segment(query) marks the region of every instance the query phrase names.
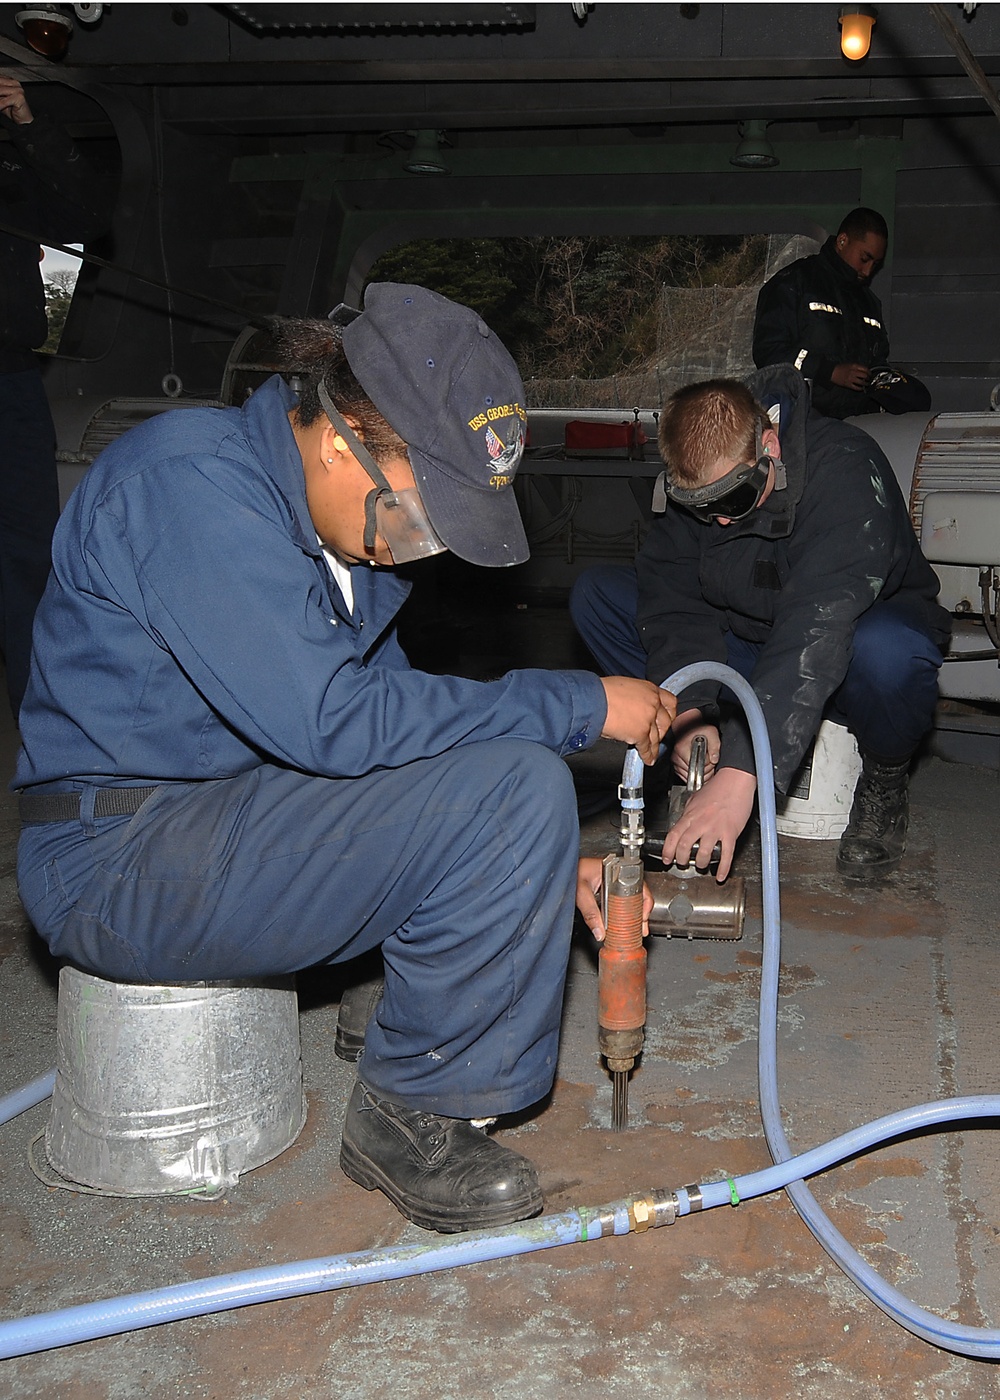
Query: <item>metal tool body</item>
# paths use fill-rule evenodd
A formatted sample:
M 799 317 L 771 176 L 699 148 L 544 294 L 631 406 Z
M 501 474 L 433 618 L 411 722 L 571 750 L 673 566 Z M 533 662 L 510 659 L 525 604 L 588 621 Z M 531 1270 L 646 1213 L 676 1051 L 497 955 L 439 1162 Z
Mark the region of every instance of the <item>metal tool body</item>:
M 621 854 L 609 854 L 603 861 L 602 902 L 606 935 L 599 952 L 599 1049 L 606 1059 L 613 1083 L 613 1126 L 617 1131 L 624 1127 L 627 1117 L 628 1076 L 642 1047 L 646 1014 L 646 961 L 642 925 L 644 868 L 641 860 L 644 834 L 641 792 L 622 789 Z
M 745 910 L 745 884 L 740 877 L 721 886 L 710 876 L 697 870 L 693 858 L 686 867 L 671 867 L 669 872 L 646 874 L 643 864 L 643 854 L 662 860 L 663 839 L 645 836 L 641 788 L 623 789 L 620 834 L 621 852 L 608 854 L 603 860 L 602 909 L 606 935 L 599 952 L 598 999 L 599 1046 L 613 1080 L 612 1125 L 616 1131 L 624 1128 L 627 1120 L 629 1076 L 643 1047 L 646 1012 L 646 950 L 643 943 L 643 885 L 647 885 L 655 899 L 648 930 L 660 935 L 733 939 L 741 937 Z M 701 735 L 693 743 L 687 786 L 671 798 L 670 825 L 675 824 L 692 792 L 702 787 L 708 745 Z
M 717 842 L 707 871 L 699 870 L 695 863 L 698 847 L 696 842 L 685 866 L 673 864 L 663 873 L 647 873 L 646 882 L 655 902 L 649 921 L 650 934 L 669 937 L 677 936 L 735 940 L 742 936 L 746 904 L 745 882 L 742 877 L 729 877 L 721 886 L 711 874 L 721 855 L 721 846 Z M 687 786 L 675 788 L 671 795 L 668 812 L 668 831 L 676 824 L 691 796 L 703 786 L 708 744 L 703 735 L 693 740 Z M 643 837 L 643 855 L 661 861 L 664 836 L 650 833 Z
M 679 879 L 674 871 L 646 872 L 645 882 L 655 902 L 649 917 L 649 932 L 656 936 L 737 940 L 742 936 L 746 903 L 745 882 L 742 877 L 731 877 L 721 886 L 709 875 L 698 875 L 693 878 Z

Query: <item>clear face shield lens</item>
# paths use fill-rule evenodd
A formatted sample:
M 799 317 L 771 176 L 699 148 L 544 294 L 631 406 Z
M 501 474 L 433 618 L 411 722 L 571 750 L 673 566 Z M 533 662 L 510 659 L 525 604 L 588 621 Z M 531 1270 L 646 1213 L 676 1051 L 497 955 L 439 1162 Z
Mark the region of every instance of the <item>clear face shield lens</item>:
M 333 403 L 324 385 L 321 381 L 318 387 L 319 399 L 330 422 L 351 448 L 352 453 L 374 483 L 374 488 L 365 498 L 364 549 L 370 553 L 374 552 L 377 534 L 385 542 L 394 564 L 404 564 L 446 551 L 447 547 L 434 530 L 416 487 L 394 492 L 378 464 Z
M 399 491 L 380 491 L 375 498 L 375 528 L 388 548 L 394 564 L 404 564 L 446 551 L 447 547 L 433 529 L 418 491 L 414 487 Z

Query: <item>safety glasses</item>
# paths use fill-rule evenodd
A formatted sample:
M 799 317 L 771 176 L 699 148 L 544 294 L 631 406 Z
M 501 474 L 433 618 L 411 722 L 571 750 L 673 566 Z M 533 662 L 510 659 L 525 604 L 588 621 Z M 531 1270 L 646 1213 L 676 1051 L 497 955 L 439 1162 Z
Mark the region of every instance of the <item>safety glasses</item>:
M 670 500 L 706 522 L 719 519 L 740 520 L 757 508 L 767 487 L 771 463 L 770 457 L 762 456 L 754 465 L 740 464 L 716 481 L 694 488 L 681 487 L 667 481 L 664 489 Z
M 376 535 L 383 539 L 395 565 L 404 564 L 446 551 L 447 547 L 434 530 L 417 488 L 395 491 L 370 453 L 333 404 L 322 381 L 318 386 L 318 397 L 329 420 L 348 444 L 354 456 L 373 481 L 374 489 L 366 496 L 364 546 L 369 552 L 374 552 Z
M 447 547 L 434 531 L 418 492 L 414 487 L 400 491 L 378 490 L 374 502 L 376 530 L 388 548 L 394 564 L 403 564 L 446 551 Z

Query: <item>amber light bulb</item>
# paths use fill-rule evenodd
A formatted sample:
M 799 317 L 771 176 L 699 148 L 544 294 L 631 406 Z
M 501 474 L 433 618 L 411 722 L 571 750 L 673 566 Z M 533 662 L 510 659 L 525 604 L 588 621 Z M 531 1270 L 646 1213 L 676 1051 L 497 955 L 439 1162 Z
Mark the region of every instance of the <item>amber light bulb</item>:
M 841 28 L 841 50 L 845 57 L 855 61 L 865 57 L 870 47 L 872 30 L 877 13 L 873 8 L 842 9 L 838 21 Z
M 22 10 L 16 13 L 15 20 L 30 48 L 45 57 L 54 60 L 63 57 L 67 50 L 73 26 L 71 18 L 53 6 L 40 6 Z

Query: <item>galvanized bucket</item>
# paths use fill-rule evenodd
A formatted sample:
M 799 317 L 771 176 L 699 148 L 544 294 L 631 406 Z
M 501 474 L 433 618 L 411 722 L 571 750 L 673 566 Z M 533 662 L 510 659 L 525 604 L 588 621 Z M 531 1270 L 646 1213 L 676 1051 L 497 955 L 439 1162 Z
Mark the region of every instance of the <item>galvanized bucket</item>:
M 296 991 L 290 981 L 139 985 L 110 982 L 65 966 L 60 973 L 57 1021 L 57 1071 L 44 1147 L 48 1162 L 65 1181 L 114 1196 L 219 1195 L 234 1185 L 241 1174 L 274 1158 L 293 1142 L 305 1122 Z

